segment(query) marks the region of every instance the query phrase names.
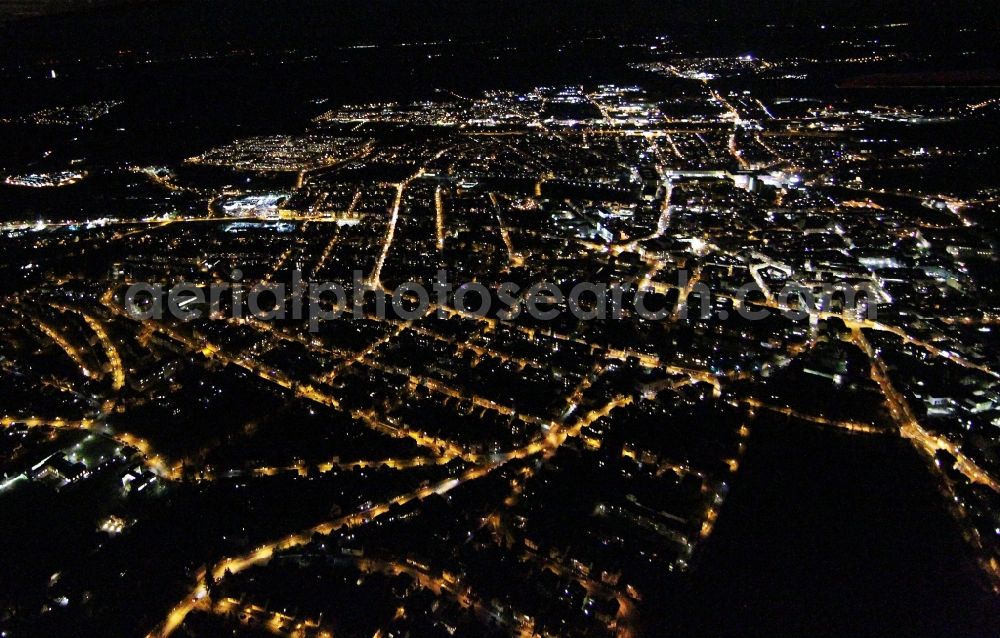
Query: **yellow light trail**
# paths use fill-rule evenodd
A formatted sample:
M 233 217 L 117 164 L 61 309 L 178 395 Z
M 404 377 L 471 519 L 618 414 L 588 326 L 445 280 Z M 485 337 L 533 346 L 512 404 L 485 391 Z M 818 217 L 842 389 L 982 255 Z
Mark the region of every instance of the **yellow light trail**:
M 50 305 L 60 311 L 79 314 L 98 338 L 109 362 L 112 376 L 112 383 L 113 391 L 117 393 L 123 389 L 125 381 L 124 365 L 117 347 L 99 319 L 90 313 L 80 309 L 53 302 Z
M 777 413 L 801 420 L 812 422 L 820 425 L 838 428 L 852 433 L 865 434 L 884 434 L 887 432 L 867 423 L 848 420 L 838 420 L 812 414 L 804 413 L 786 406 L 778 406 L 766 403 L 752 397 L 748 397 L 739 400 L 739 402 L 752 407 Z
M 619 397 L 600 410 L 595 410 L 568 428 L 558 425 L 543 438 L 526 446 L 504 454 L 490 456 L 491 460 L 485 464 L 470 469 L 459 476 L 445 479 L 433 485 L 402 494 L 372 508 L 318 524 L 308 529 L 262 545 L 245 554 L 221 560 L 210 570 L 215 581 L 223 579 L 227 572 L 234 574 L 253 566 L 265 564 L 273 557 L 276 551 L 282 551 L 309 544 L 315 534 L 326 535 L 344 527 L 352 527 L 368 523 L 386 514 L 393 505 L 404 505 L 415 500 L 421 500 L 433 494 L 444 494 L 467 482 L 480 478 L 516 459 L 521 459 L 559 447 L 570 436 L 578 435 L 582 429 L 608 413 L 616 407 L 630 403 L 632 399 Z M 169 612 L 166 619 L 156 628 L 148 634 L 146 638 L 166 638 L 180 627 L 189 613 L 200 605 L 207 594 L 204 570 L 198 574 L 197 583 L 188 594 Z
M 444 251 L 445 244 L 444 225 L 444 206 L 442 188 L 439 184 L 435 190 L 436 234 L 436 243 L 439 254 Z

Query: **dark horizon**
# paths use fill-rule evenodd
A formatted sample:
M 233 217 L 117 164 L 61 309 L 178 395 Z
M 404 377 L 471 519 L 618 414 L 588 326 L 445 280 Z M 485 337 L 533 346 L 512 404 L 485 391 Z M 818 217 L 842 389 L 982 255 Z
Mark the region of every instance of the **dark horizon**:
M 858 0 L 791 3 L 768 0 L 735 3 L 728 0 L 598 0 L 584 3 L 562 0 L 540 3 L 529 0 L 434 0 L 419 2 L 411 0 L 301 0 L 292 7 L 277 0 L 55 0 L 42 4 L 0 0 L 0 17 L 16 18 L 1 27 L 18 47 L 37 47 L 37 52 L 82 49 L 103 46 L 146 46 L 152 49 L 212 45 L 212 41 L 253 46 L 255 39 L 270 47 L 283 38 L 291 38 L 290 44 L 312 44 L 330 38 L 339 43 L 354 43 L 366 40 L 384 42 L 418 36 L 463 38 L 500 37 L 594 29 L 616 32 L 723 29 L 742 39 L 763 24 L 809 26 L 819 24 L 839 25 L 908 22 L 938 29 L 957 24 L 978 24 L 984 31 L 1000 25 L 1000 20 L 987 4 L 975 0 L 872 3 Z

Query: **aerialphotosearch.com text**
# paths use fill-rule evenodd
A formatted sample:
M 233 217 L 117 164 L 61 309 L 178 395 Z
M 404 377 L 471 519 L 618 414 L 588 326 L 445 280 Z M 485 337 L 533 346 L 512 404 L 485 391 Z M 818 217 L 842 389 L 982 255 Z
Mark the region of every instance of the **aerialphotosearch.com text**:
M 525 288 L 511 281 L 488 287 L 481 282 L 450 283 L 446 271 L 440 269 L 429 291 L 424 283 L 408 281 L 389 291 L 366 280 L 362 271 L 354 270 L 350 291 L 339 283 L 306 281 L 299 270 L 291 273 L 291 282 L 244 282 L 241 270 L 233 270 L 230 282 L 164 284 L 147 282 L 131 283 L 124 295 L 125 310 L 136 320 L 160 320 L 168 316 L 183 321 L 199 319 L 252 318 L 263 321 L 285 320 L 308 321 L 310 332 L 317 332 L 322 323 L 348 316 L 359 319 L 374 315 L 379 318 L 392 317 L 404 320 L 423 319 L 433 307 L 438 318 L 446 318 L 454 312 L 476 318 L 494 317 L 503 321 L 514 321 L 524 312 L 538 321 L 553 321 L 565 312 L 582 321 L 614 319 L 636 316 L 647 321 L 660 321 L 675 315 L 684 320 L 694 314 L 698 319 L 727 318 L 729 313 L 713 308 L 713 292 L 704 282 L 691 283 L 688 271 L 679 270 L 676 290 L 687 292 L 676 311 L 653 289 L 632 284 L 577 282 L 568 291 L 553 282 L 542 281 Z M 763 320 L 776 314 L 792 320 L 802 320 L 815 310 L 830 310 L 835 300 L 841 309 L 875 319 L 875 291 L 869 284 L 825 283 L 818 289 L 790 282 L 771 297 L 772 303 L 764 304 L 762 290 L 754 281 L 724 295 L 732 300 L 732 309 L 742 320 Z

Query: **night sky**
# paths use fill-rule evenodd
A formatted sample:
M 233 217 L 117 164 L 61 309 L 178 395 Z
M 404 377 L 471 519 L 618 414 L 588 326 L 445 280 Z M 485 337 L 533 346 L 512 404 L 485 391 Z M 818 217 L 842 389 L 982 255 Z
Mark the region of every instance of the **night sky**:
M 972 20 L 981 24 L 998 23 L 994 3 L 965 0 L 911 3 L 896 0 L 880 3 L 854 1 L 782 2 L 775 0 L 736 1 L 726 0 L 599 0 L 588 2 L 557 0 L 542 3 L 535 0 L 468 1 L 464 0 L 302 0 L 293 3 L 263 0 L 0 0 L 0 41 L 17 45 L 0 47 L 0 59 L 95 52 L 104 53 L 126 50 L 167 51 L 214 50 L 231 46 L 256 48 L 403 42 L 452 38 L 466 41 L 502 37 L 549 39 L 554 35 L 581 30 L 626 33 L 657 31 L 696 34 L 703 30 L 732 39 L 734 45 L 751 39 L 762 24 L 793 24 L 797 25 L 907 21 L 925 26 L 924 42 L 933 42 L 942 25 Z

